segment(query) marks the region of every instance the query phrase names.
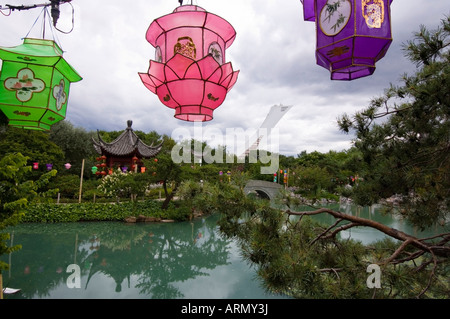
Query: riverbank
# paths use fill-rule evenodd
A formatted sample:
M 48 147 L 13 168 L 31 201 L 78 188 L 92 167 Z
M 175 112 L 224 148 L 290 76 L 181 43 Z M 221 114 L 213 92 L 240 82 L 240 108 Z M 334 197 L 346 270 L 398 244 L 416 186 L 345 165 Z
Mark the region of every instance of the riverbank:
M 53 223 L 68 222 L 91 221 L 124 221 L 134 219 L 141 221 L 144 216 L 147 220 L 160 221 L 164 220 L 183 221 L 189 220 L 192 216 L 191 209 L 181 201 L 172 202 L 167 209 L 162 209 L 162 202 L 155 200 L 145 200 L 147 201 L 116 203 L 91 203 L 57 204 L 40 204 L 28 207 L 24 215 L 21 220 L 21 223 Z

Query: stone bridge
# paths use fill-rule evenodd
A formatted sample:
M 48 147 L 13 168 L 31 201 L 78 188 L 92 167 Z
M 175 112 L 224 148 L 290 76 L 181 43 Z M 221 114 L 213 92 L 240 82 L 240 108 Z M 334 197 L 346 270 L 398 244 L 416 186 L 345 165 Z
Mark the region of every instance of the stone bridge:
M 259 180 L 249 180 L 246 185 L 244 189 L 244 193 L 247 195 L 251 193 L 256 193 L 259 197 L 264 198 L 271 200 L 273 200 L 278 194 L 283 187 L 279 184 L 272 182 L 265 181 Z

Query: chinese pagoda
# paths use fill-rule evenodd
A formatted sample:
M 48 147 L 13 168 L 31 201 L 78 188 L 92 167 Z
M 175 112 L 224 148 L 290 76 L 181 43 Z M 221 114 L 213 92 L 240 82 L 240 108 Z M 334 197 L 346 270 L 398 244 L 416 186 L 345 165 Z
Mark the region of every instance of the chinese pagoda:
M 132 120 L 127 120 L 127 127 L 124 132 L 122 132 L 120 136 L 110 143 L 108 143 L 103 140 L 98 131 L 98 142 L 92 137 L 94 149 L 105 159 L 106 166 L 110 168 L 120 168 L 124 171 L 128 170 L 133 170 L 137 171 L 137 167 L 144 165 L 140 159 L 149 159 L 155 157 L 161 150 L 163 142 L 156 146 L 145 144 L 134 132 L 132 128 Z

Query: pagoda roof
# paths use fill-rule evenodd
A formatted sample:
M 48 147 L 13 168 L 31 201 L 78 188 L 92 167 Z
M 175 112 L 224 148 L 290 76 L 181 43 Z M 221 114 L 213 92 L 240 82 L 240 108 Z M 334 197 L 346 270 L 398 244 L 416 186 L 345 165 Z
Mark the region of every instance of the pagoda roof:
M 145 158 L 150 158 L 156 156 L 160 151 L 162 147 L 163 142 L 155 146 L 146 144 L 136 135 L 131 127 L 133 122 L 130 120 L 126 122 L 128 126 L 122 134 L 110 143 L 105 142 L 101 137 L 98 131 L 98 141 L 92 138 L 94 148 L 98 153 L 103 155 L 124 156 L 136 155 Z

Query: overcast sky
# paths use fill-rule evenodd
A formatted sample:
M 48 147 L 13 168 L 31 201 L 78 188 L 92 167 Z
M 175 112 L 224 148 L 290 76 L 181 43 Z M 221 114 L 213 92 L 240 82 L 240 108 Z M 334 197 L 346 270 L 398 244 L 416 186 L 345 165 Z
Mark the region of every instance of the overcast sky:
M 385 57 L 377 63 L 375 73 L 371 76 L 351 81 L 331 81 L 329 71 L 315 64 L 315 24 L 303 20 L 303 9 L 300 0 L 193 0 L 194 4 L 222 17 L 232 24 L 238 35 L 226 54 L 226 60 L 232 63 L 234 70 L 240 70 L 238 81 L 228 94 L 224 103 L 216 110 L 212 121 L 203 123 L 203 128 L 215 128 L 224 131 L 228 128 L 258 129 L 272 105 L 280 104 L 293 106 L 277 125 L 279 132 L 279 152 L 286 155 L 295 155 L 304 150 L 326 152 L 330 150 L 340 151 L 351 147 L 352 136 L 340 133 L 335 120 L 344 113 L 351 114 L 367 106 L 371 98 L 381 95 L 390 83 L 397 83 L 402 73 L 414 73 L 414 67 L 404 58 L 402 46 L 422 24 L 432 29 L 436 28 L 444 17 L 450 14 L 450 2 L 446 0 L 394 0 L 391 6 L 393 41 Z M 154 130 L 161 134 L 171 135 L 175 128 L 186 128 L 191 131 L 195 124 L 175 119 L 173 110 L 166 107 L 141 82 L 137 72 L 147 72 L 150 59 L 154 59 L 155 50 L 144 38 L 151 21 L 159 17 L 170 13 L 179 5 L 178 0 L 119 1 L 115 0 L 71 0 L 75 11 L 74 30 L 68 34 L 55 32 L 55 38 L 65 52 L 64 57 L 83 77 L 82 81 L 71 84 L 67 115 L 66 119 L 76 126 L 91 130 L 124 130 L 127 120 L 133 120 L 133 129 L 148 132 Z M 19 46 L 27 34 L 31 37 L 41 37 L 42 8 L 26 11 L 14 11 L 8 16 L 0 15 L 0 47 Z M 63 4 L 57 27 L 67 31 L 71 29 L 72 7 L 68 4 Z M 0 5 L 25 5 L 49 2 L 45 0 L 0 0 Z M 52 37 L 47 27 L 47 39 Z

